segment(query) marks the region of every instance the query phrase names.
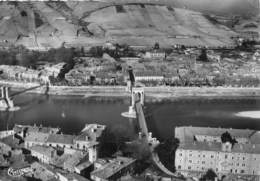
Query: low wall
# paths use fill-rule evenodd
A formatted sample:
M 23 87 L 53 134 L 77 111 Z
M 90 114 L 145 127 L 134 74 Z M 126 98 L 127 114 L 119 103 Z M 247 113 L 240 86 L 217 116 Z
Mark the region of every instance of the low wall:
M 161 99 L 177 98 L 200 97 L 260 97 L 260 87 L 255 88 L 251 88 L 245 87 L 241 88 L 227 87 L 176 87 L 160 86 L 158 87 L 144 87 L 146 97 L 149 97 Z M 107 96 L 126 97 L 130 96 L 130 93 L 126 91 L 126 86 L 79 86 L 75 87 L 65 86 L 51 86 L 48 88 L 44 86 L 27 92 L 32 93 L 40 93 L 42 94 L 47 93 L 51 95 L 75 95 L 88 97 L 93 96 Z M 0 85 L 7 86 L 11 87 L 13 91 L 22 91 L 29 88 L 39 85 L 39 84 L 28 83 L 10 82 L 0 80 Z

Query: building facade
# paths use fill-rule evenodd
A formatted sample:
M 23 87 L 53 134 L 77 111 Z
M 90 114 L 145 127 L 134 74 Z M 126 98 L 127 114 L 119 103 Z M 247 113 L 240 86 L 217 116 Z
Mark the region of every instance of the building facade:
M 180 147 L 176 150 L 175 159 L 175 165 L 177 172 L 178 172 L 186 176 L 202 175 L 204 173 L 208 170 L 211 169 L 220 176 L 226 175 L 247 176 L 253 176 L 258 179 L 260 175 L 260 147 L 259 140 L 260 132 L 251 130 L 236 130 L 232 129 L 210 128 L 199 128 L 185 127 L 175 128 L 175 135 L 180 141 Z M 236 143 L 222 142 L 221 135 L 227 131 L 236 141 Z

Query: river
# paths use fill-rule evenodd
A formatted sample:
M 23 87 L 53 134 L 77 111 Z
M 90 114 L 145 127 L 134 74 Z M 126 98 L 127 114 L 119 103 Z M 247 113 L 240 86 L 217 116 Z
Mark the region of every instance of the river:
M 25 94 L 15 97 L 14 101 L 16 105 L 21 107 L 20 111 L 12 112 L 0 112 L 0 130 L 11 129 L 14 124 L 33 124 L 56 127 L 60 127 L 65 134 L 77 134 L 83 128 L 85 124 L 95 123 L 104 124 L 108 126 L 114 132 L 131 138 L 135 136 L 138 128 L 135 120 L 130 120 L 121 116 L 121 113 L 128 110 L 129 100 L 126 98 L 87 98 L 76 96 L 50 96 L 34 94 Z M 237 112 L 250 111 L 255 111 L 260 109 L 260 98 L 249 98 L 215 99 L 196 98 L 192 99 L 181 99 L 173 101 L 153 102 L 145 102 L 145 113 L 149 130 L 160 140 L 162 140 L 174 135 L 174 127 L 179 126 L 201 126 L 233 128 L 250 129 L 256 129 L 260 130 L 260 120 L 256 119 L 236 116 Z

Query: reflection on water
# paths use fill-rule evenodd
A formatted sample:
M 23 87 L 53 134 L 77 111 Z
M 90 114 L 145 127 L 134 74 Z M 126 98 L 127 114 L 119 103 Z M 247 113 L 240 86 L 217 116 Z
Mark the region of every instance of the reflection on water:
M 235 114 L 235 116 L 242 117 L 251 118 L 256 119 L 260 119 L 260 111 L 243 111 L 245 112 L 240 112 Z
M 96 123 L 107 125 L 115 134 L 123 134 L 127 137 L 131 138 L 135 136 L 138 128 L 136 120 L 130 120 L 121 116 L 121 113 L 128 110 L 129 103 L 129 99 L 115 98 L 92 98 L 76 97 L 60 96 L 55 98 L 54 96 L 24 94 L 15 98 L 15 103 L 23 109 L 16 112 L 0 112 L 0 129 L 4 130 L 8 128 L 12 128 L 15 123 L 20 124 L 34 124 L 47 126 L 60 127 L 64 133 L 72 134 L 76 134 L 83 128 L 85 124 Z M 173 102 L 145 103 L 145 113 L 149 130 L 153 132 L 153 135 L 160 139 L 163 139 L 174 135 L 174 126 L 206 126 L 215 127 L 260 129 L 260 121 L 257 119 L 253 119 L 235 116 L 236 113 L 244 111 L 258 110 L 260 107 L 260 99 L 245 99 L 241 100 L 235 99 L 231 100 L 221 99 L 183 99 Z

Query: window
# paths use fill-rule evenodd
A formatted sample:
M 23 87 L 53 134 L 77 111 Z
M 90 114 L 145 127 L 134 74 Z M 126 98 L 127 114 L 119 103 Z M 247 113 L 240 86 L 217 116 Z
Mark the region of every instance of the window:
M 234 159 L 233 155 L 232 157 L 232 161 Z
M 192 163 L 192 160 L 189 160 L 189 163 Z
M 237 166 L 239 166 L 239 163 L 237 163 Z
M 229 158 L 228 157 L 228 155 L 225 155 L 225 159 Z
M 211 155 L 211 158 L 214 158 L 214 155 Z
M 180 153 L 179 156 L 182 156 L 182 153 Z
M 245 160 L 245 157 L 243 157 L 243 160 Z
M 243 162 L 242 167 L 245 167 L 245 164 Z
M 203 158 L 205 158 L 205 155 L 203 155 Z
M 190 157 L 192 157 L 192 154 L 189 154 Z
M 241 170 L 242 175 L 244 172 L 244 170 Z
M 205 164 L 205 161 L 202 161 L 202 164 Z
M 231 173 L 234 171 L 231 169 L 230 172 Z
M 188 169 L 190 170 L 191 168 L 189 165 Z
M 181 166 L 179 164 L 178 169 L 181 169 Z

